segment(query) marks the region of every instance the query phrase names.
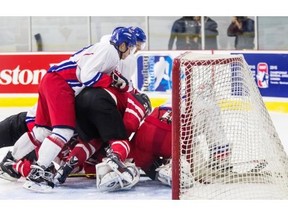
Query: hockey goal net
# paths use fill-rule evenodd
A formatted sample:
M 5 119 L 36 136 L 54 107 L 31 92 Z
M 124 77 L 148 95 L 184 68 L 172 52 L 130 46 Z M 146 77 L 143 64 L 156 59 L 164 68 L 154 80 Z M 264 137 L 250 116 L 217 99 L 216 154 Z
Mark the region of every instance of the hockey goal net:
M 287 156 L 264 103 L 249 67 L 242 55 L 201 55 L 187 52 L 174 59 L 173 68 L 173 85 L 172 102 L 173 106 L 172 147 L 172 199 L 288 199 L 288 164 Z

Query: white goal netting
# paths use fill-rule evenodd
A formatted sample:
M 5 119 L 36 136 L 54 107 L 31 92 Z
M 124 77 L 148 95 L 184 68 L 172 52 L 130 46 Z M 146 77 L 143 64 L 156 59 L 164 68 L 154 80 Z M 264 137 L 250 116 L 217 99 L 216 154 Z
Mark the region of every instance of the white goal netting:
M 248 65 L 242 55 L 201 55 L 188 52 L 175 58 L 173 68 L 173 145 L 173 184 L 172 188 L 173 198 L 188 199 L 288 199 L 288 162 L 286 154 L 259 91 Z

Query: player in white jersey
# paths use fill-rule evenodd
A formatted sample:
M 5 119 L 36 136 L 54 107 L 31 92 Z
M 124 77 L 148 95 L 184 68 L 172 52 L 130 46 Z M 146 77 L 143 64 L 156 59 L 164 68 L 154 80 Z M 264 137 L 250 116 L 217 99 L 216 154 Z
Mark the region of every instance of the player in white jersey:
M 141 28 L 137 27 L 131 27 L 129 28 L 133 29 L 134 33 L 136 36 L 136 50 L 134 54 L 134 55 L 129 55 L 125 60 L 121 60 L 118 68 L 121 73 L 129 82 L 129 87 L 128 91 L 132 91 L 137 92 L 138 90 L 134 87 L 133 82 L 133 77 L 135 74 L 137 70 L 137 60 L 135 55 L 138 50 L 139 51 L 144 50 L 144 49 L 146 45 L 146 36 L 144 32 Z
M 36 111 L 37 104 L 26 112 L 21 112 L 17 114 L 8 117 L 0 122 L 0 138 L 1 136 L 0 144 L 0 148 L 13 146 L 18 139 L 27 131 L 31 131 L 34 126 L 35 121 Z M 121 70 L 118 71 L 123 71 L 123 75 L 126 79 L 130 80 L 129 83 L 129 91 L 134 89 L 133 84 L 131 78 L 134 74 L 136 70 L 136 61 L 134 55 L 130 55 L 125 58 L 125 62 L 121 60 Z M 136 49 L 135 54 L 138 50 L 142 50 L 145 48 L 146 36 L 143 30 L 138 27 L 134 27 L 137 41 L 136 45 Z M 100 43 L 110 43 L 110 39 L 113 34 L 109 34 L 101 37 Z M 78 58 L 86 52 L 79 52 L 70 59 Z M 117 27 L 114 31 L 118 29 L 123 27 Z M 81 88 L 76 91 L 79 91 L 83 87 L 79 87 Z
M 131 29 L 123 28 L 113 32 L 109 43 L 99 43 L 86 47 L 72 55 L 69 59 L 51 67 L 40 82 L 39 87 L 39 97 L 37 107 L 35 122 L 35 126 L 32 131 L 24 134 L 18 139 L 13 148 L 12 153 L 6 155 L 1 164 L 2 172 L 6 172 L 9 167 L 9 162 L 6 167 L 4 162 L 18 160 L 39 146 L 38 159 L 35 165 L 32 165 L 32 169 L 28 176 L 24 187 L 30 189 L 34 187 L 52 187 L 54 186 L 50 178 L 46 176 L 45 171 L 50 164 L 69 140 L 73 136 L 76 122 L 75 117 L 75 96 L 85 87 L 97 87 L 113 85 L 121 89 L 127 86 L 125 80 L 121 79 L 121 75 L 116 73 L 112 79 L 113 72 L 119 63 L 120 59 L 124 59 L 129 55 L 135 51 L 136 39 L 134 34 Z M 111 79 L 100 79 L 106 75 Z M 102 80 L 106 80 L 103 84 Z
M 18 139 L 26 132 L 29 131 L 31 132 L 35 122 L 36 110 L 37 104 L 26 112 L 22 112 L 8 117 L 0 122 L 0 138 L 1 136 L 0 144 L 0 148 L 13 146 Z M 137 92 L 136 88 L 134 88 L 132 79 L 137 69 L 136 66 L 136 59 L 135 55 L 128 55 L 125 60 L 120 60 L 119 70 L 124 77 L 129 80 L 129 87 L 128 91 Z M 138 51 L 144 50 L 146 43 L 146 35 L 142 29 L 138 27 L 130 27 L 134 32 L 136 36 L 136 50 L 134 54 Z M 101 38 L 100 42 L 110 43 L 111 34 L 105 35 Z M 80 55 L 75 55 L 78 56 Z
M 129 87 L 128 91 L 130 92 L 133 91 L 134 93 L 139 91 L 134 87 L 133 82 L 133 77 L 135 74 L 137 70 L 137 63 L 136 56 L 134 55 L 129 55 L 128 57 L 120 61 L 119 65 L 117 70 L 129 81 Z M 147 38 L 145 32 L 139 27 L 130 27 L 128 28 L 132 29 L 136 37 L 136 49 L 134 53 L 135 54 L 139 51 L 144 50 L 146 45 L 146 40 Z M 108 42 L 109 35 L 105 35 L 101 37 L 100 42 Z M 121 28 L 123 27 L 118 27 Z

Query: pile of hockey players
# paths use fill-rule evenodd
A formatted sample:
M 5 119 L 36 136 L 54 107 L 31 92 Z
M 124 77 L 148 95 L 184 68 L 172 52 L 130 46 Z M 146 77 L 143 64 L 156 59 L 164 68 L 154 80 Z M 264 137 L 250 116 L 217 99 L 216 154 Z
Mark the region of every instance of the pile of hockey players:
M 39 84 L 39 95 L 38 102 L 31 110 L 11 116 L 0 123 L 1 147 L 13 146 L 0 163 L 0 178 L 15 182 L 20 178 L 25 178 L 27 182 L 22 186 L 29 190 L 40 192 L 49 192 L 58 184 L 63 184 L 70 175 L 77 173 L 85 173 L 87 177 L 91 176 L 96 177 L 96 186 L 101 191 L 112 191 L 132 188 L 140 179 L 140 169 L 153 179 L 157 178 L 165 184 L 171 185 L 171 165 L 160 166 L 171 157 L 171 129 L 172 113 L 171 104 L 165 105 L 152 109 L 150 101 L 148 96 L 134 88 L 131 77 L 136 72 L 136 58 L 134 54 L 145 47 L 146 35 L 140 27 L 117 27 L 108 39 L 84 48 L 77 52 L 68 59 L 50 68 Z

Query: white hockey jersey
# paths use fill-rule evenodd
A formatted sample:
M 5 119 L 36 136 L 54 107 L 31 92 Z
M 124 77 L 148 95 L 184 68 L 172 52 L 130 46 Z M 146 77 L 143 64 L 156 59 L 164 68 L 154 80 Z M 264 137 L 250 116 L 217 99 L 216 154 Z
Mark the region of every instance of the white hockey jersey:
M 127 79 L 129 83 L 129 87 L 128 91 L 129 93 L 132 89 L 133 91 L 133 77 L 134 77 L 137 70 L 137 62 L 136 57 L 133 53 L 133 55 L 129 55 L 129 56 L 124 59 L 126 60 L 121 60 L 119 63 L 118 69 L 121 74 Z
M 67 60 L 63 61 L 56 65 L 50 68 L 48 72 L 58 72 L 64 78 L 74 91 L 77 96 L 84 87 L 94 86 L 101 77 L 103 73 L 109 74 L 116 69 L 120 61 L 118 52 L 113 45 L 106 43 L 96 43 L 96 44 L 86 47 L 82 49 L 74 54 Z

